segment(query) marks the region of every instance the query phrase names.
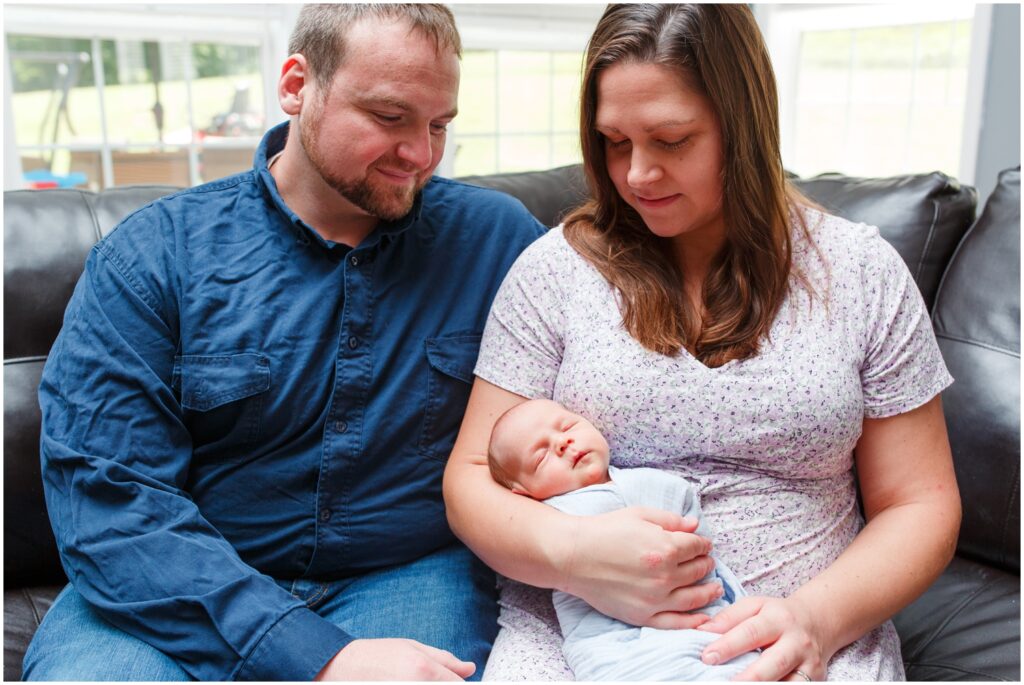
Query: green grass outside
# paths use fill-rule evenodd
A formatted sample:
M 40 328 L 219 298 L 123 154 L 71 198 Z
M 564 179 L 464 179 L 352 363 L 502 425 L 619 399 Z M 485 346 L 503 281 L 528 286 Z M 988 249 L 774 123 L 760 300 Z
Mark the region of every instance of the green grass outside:
M 95 87 L 78 87 L 69 92 L 68 114 L 76 133 L 71 132 L 64 120 L 60 120 L 56 142 L 52 136 L 53 110 L 51 106 L 44 135 L 40 138 L 41 119 L 53 97 L 48 90 L 14 94 L 13 103 L 17 145 L 84 143 L 100 145 L 102 138 L 98 92 Z M 128 143 L 149 144 L 157 142 L 158 134 L 151 108 L 155 101 L 155 89 L 151 83 L 109 86 L 104 89 L 108 141 L 113 144 Z M 210 125 L 214 116 L 230 109 L 234 96 L 236 83 L 249 83 L 249 106 L 262 114 L 263 106 L 262 80 L 257 72 L 246 76 L 218 77 L 192 80 L 192 103 L 196 128 L 203 129 Z M 167 142 L 188 143 L 188 117 L 185 81 L 169 81 L 160 84 L 160 100 L 164 110 L 164 137 Z

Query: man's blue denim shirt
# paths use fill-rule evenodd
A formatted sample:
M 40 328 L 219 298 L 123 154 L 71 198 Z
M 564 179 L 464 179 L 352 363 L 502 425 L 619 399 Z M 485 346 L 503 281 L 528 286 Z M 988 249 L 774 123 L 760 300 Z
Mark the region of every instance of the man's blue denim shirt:
M 380 226 L 355 249 L 324 240 L 285 205 L 267 168 L 267 160 L 284 146 L 287 123 L 268 132 L 257 153 L 253 170 L 160 199 L 129 216 L 91 252 L 44 371 L 39 394 L 43 412 L 42 463 L 46 499 L 65 569 L 77 589 L 107 620 L 168 653 L 197 679 L 310 679 L 353 637 L 318 616 L 270 578 L 337 578 L 415 559 L 453 541 L 441 497 L 442 473 L 466 404 L 485 317 L 501 279 L 521 251 L 545 230 L 518 201 L 497 192 L 435 177 L 421 193 L 409 217 Z

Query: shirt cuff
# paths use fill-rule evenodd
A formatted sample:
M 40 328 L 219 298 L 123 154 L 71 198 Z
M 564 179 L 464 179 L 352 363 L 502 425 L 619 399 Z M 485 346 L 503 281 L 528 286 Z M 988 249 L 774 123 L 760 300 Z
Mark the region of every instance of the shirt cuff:
M 337 653 L 355 639 L 337 626 L 304 607 L 299 607 L 282 617 L 263 637 L 235 674 L 234 679 L 246 681 L 311 681 Z

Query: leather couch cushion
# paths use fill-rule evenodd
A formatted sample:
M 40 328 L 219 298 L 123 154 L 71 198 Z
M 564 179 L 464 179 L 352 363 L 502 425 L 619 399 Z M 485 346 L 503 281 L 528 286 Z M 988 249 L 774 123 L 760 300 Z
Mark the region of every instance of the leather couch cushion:
M 928 591 L 894 618 L 901 640 L 908 681 L 949 680 L 993 680 L 1020 681 L 1020 577 L 958 557 Z
M 513 173 L 487 176 L 471 176 L 457 179 L 466 183 L 496 189 L 519 199 L 534 216 L 546 226 L 551 227 L 558 225 L 570 209 L 582 203 L 588 195 L 587 188 L 581 165 L 576 164 L 538 172 Z
M 3 378 L 4 394 L 4 573 L 5 587 L 65 582 L 43 496 L 39 454 L 40 412 L 37 399 L 37 391 L 44 362 L 42 357 L 5 362 Z
M 18 191 L 5 193 L 4 208 L 4 358 L 46 355 L 60 329 L 65 308 L 80 274 L 89 251 L 99 237 L 86 194 L 72 190 L 46 190 L 46 202 L 40 202 L 39 191 Z
M 101 235 L 105 236 L 119 223 L 131 213 L 147 205 L 158 198 L 180 191 L 182 188 L 166 185 L 136 185 L 113 188 L 98 194 L 89 194 L 90 205 L 95 217 L 95 221 Z
M 936 172 L 928 174 L 882 178 L 856 178 L 830 173 L 807 179 L 792 179 L 796 187 L 827 210 L 849 220 L 877 226 L 885 239 L 894 246 L 909 267 L 930 311 L 943 271 L 974 216 L 977 198 L 974 188 L 961 186 L 956 180 Z
M 4 591 L 4 654 L 3 677 L 4 681 L 15 681 L 21 679 L 23 658 L 33 635 L 40 622 L 63 586 L 45 586 Z
M 941 351 L 956 382 L 944 393 L 944 404 L 964 513 L 959 544 L 960 552 L 1018 573 L 1020 564 L 1020 168 L 1003 172 L 977 223 L 972 227 L 952 259 L 937 296 L 933 320 Z

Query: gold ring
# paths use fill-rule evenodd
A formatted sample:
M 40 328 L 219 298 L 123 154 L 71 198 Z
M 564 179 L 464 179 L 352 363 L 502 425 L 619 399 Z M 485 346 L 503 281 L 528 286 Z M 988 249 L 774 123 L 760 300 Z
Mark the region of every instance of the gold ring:
M 802 678 L 807 682 L 811 682 L 813 680 L 805 673 L 801 669 L 796 669 L 792 672 L 796 675 Z

